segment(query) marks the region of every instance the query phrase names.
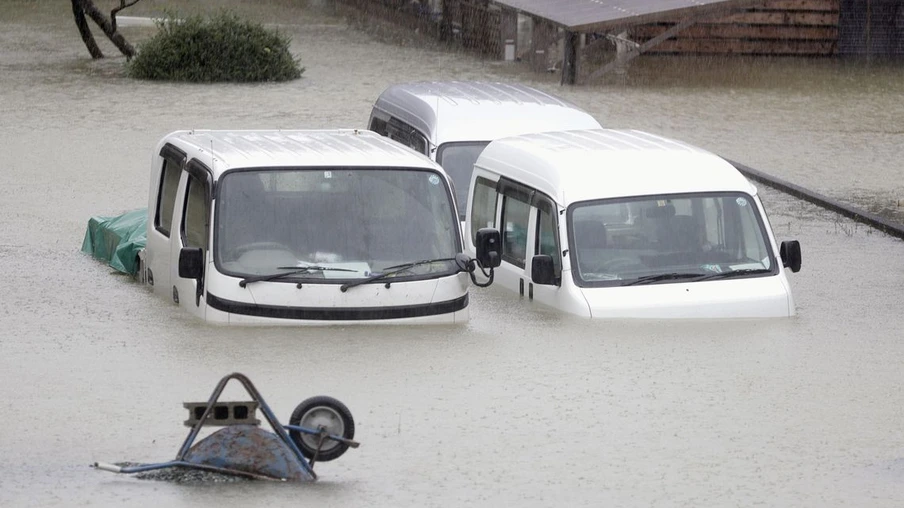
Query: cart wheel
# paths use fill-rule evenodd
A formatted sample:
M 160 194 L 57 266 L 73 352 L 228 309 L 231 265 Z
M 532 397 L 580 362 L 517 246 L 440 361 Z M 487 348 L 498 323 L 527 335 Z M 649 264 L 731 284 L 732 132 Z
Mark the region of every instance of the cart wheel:
M 302 427 L 313 430 L 324 428 L 329 434 L 343 437 L 347 439 L 353 439 L 355 428 L 353 418 L 349 410 L 343 403 L 336 399 L 328 396 L 315 396 L 305 400 L 298 405 L 293 412 L 290 419 L 290 425 Z M 290 436 L 305 457 L 310 459 L 315 456 L 320 439 L 318 435 L 307 434 L 296 431 L 290 430 Z M 348 448 L 347 444 L 329 439 L 325 439 L 316 458 L 317 462 L 322 462 L 334 460 L 344 454 Z

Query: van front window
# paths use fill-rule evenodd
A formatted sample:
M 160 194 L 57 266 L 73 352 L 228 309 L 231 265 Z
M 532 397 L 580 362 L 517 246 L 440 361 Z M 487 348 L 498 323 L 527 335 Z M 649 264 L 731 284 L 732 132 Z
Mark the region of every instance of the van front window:
M 438 148 L 436 160 L 443 168 L 452 180 L 455 187 L 455 198 L 458 205 L 461 218 L 464 219 L 471 177 L 474 165 L 479 156 L 489 143 L 487 140 L 480 142 L 466 142 L 444 143 Z
M 410 262 L 438 259 L 442 261 L 418 264 L 392 275 L 393 279 L 407 280 L 451 274 L 457 265 L 448 260 L 461 251 L 459 224 L 454 215 L 448 183 L 442 175 L 428 170 L 365 168 L 279 169 L 239 170 L 226 173 L 219 181 L 216 203 L 214 260 L 219 271 L 232 276 L 258 276 L 298 270 L 295 274 L 273 280 L 361 279 Z
M 594 201 L 575 204 L 568 210 L 568 227 L 574 279 L 579 286 L 611 286 L 712 280 L 773 275 L 777 270 L 764 225 L 753 197 L 742 193 L 708 193 L 675 195 Z

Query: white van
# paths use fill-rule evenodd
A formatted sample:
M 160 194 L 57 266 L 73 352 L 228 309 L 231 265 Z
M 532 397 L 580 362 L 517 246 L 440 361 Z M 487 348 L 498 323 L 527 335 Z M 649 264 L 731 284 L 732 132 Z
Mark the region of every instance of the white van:
M 468 277 L 474 265 L 462 252 L 460 227 L 448 177 L 435 162 L 373 132 L 354 130 L 294 131 L 194 131 L 172 132 L 160 141 L 153 155 L 147 218 L 147 239 L 140 278 L 153 286 L 153 291 L 207 322 L 238 324 L 309 324 L 369 322 L 453 323 L 468 320 Z
M 491 227 L 502 231 L 501 266 L 496 270 L 495 283 L 522 296 L 572 314 L 595 318 L 682 318 L 773 317 L 796 314 L 786 269 L 797 272 L 801 262 L 799 242 L 789 240 L 778 247 L 755 187 L 723 158 L 684 143 L 638 131 L 600 129 L 525 135 L 494 141 L 484 150 L 475 164 L 467 209 L 466 242 L 472 250 L 477 229 Z
M 400 142 L 438 162 L 452 179 L 462 221 L 473 166 L 481 151 L 494 139 L 536 132 L 601 128 L 600 124 L 589 114 L 568 101 L 524 85 L 495 83 L 454 82 L 418 82 L 392 85 L 382 92 L 373 106 L 369 121 L 369 129 Z

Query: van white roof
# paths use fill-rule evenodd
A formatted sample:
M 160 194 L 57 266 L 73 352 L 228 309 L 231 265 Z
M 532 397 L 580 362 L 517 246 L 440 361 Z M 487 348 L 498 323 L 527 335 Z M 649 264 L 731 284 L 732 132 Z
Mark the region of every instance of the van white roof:
M 565 100 L 530 87 L 519 84 L 450 81 L 446 82 L 418 82 L 399 84 L 388 87 L 378 98 L 374 106 L 420 130 L 435 145 L 447 142 L 464 141 L 485 141 L 528 133 L 559 130 L 601 128 L 599 122 L 577 106 Z
M 530 186 L 550 196 L 562 206 L 585 200 L 648 195 L 694 192 L 740 191 L 755 195 L 756 189 L 740 172 L 724 159 L 704 150 L 682 142 L 635 130 L 595 129 L 591 130 L 530 134 L 493 141 L 481 154 L 476 165 Z
M 384 166 L 428 168 L 442 172 L 441 167 L 426 157 L 398 143 L 371 131 L 350 129 L 328 130 L 202 130 L 176 131 L 164 137 L 160 142 L 154 155 L 159 154 L 163 146 L 168 143 L 185 152 L 188 159 L 196 158 L 212 170 L 215 181 L 226 170 L 234 168 L 269 167 L 380 167 Z

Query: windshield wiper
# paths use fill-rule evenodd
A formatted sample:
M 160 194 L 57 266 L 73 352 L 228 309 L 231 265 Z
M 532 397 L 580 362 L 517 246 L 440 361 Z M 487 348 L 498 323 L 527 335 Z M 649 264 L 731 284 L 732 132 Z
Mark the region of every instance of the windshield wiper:
M 695 280 L 698 281 L 719 279 L 730 278 L 740 276 L 758 274 L 772 273 L 772 269 L 742 269 L 733 271 L 718 273 L 708 274 Z
M 647 284 L 666 280 L 670 280 L 694 278 L 698 278 L 702 276 L 706 276 L 706 274 L 702 274 L 698 272 L 696 273 L 668 273 L 644 276 L 628 282 L 621 286 L 640 285 Z
M 453 261 L 457 261 L 455 256 L 450 258 L 441 258 L 416 261 L 408 263 L 386 267 L 383 272 L 374 274 L 369 277 L 346 283 L 340 286 L 340 291 L 345 292 L 350 288 L 379 280 L 410 269 L 416 266 L 440 262 Z
M 277 267 L 277 269 L 286 270 L 292 270 L 287 272 L 283 272 L 261 275 L 249 276 L 239 281 L 239 286 L 244 287 L 249 283 L 272 280 L 292 275 L 305 274 L 314 272 L 331 271 L 357 272 L 358 270 L 344 268 L 330 267 L 326 267 L 314 265 L 308 266 L 291 266 Z

